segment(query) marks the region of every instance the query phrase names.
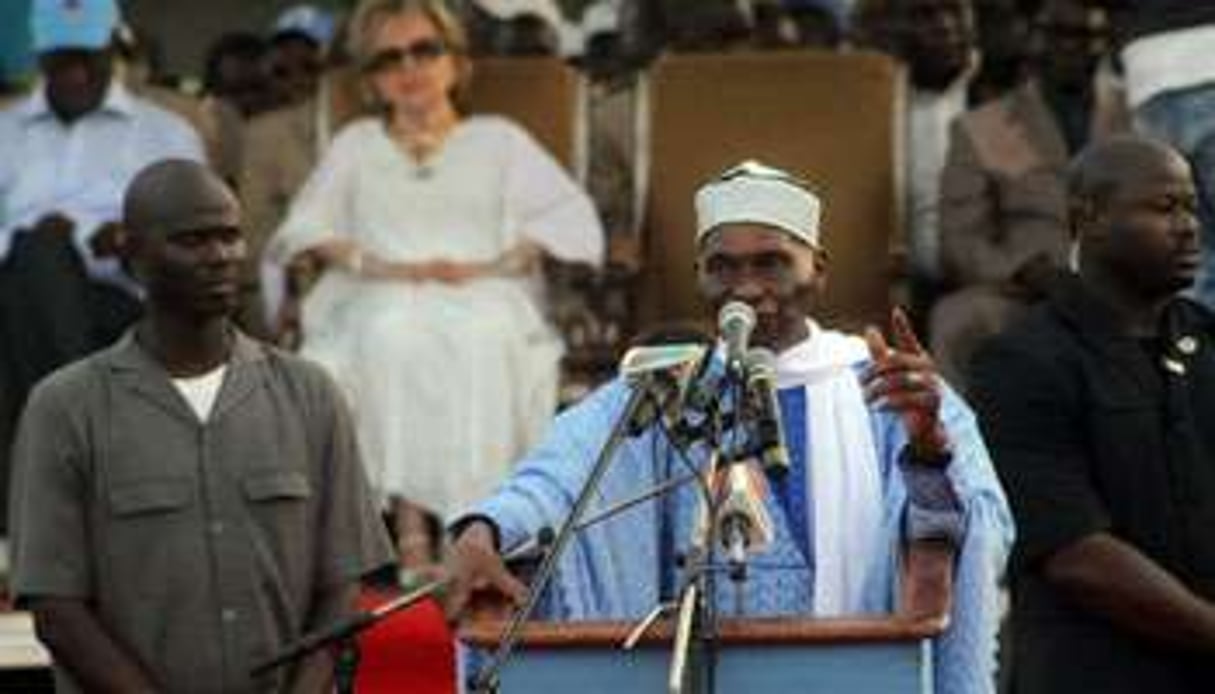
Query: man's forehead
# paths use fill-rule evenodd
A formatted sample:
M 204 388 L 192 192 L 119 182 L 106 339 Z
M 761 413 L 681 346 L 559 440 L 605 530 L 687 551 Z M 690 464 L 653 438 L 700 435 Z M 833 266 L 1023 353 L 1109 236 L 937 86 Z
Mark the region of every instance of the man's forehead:
M 175 159 L 158 162 L 147 167 L 138 174 L 127 189 L 124 199 L 124 221 L 132 233 L 148 233 L 165 234 L 182 230 L 239 226 L 241 213 L 236 197 L 219 176 L 202 163 L 188 160 Z
M 730 223 L 722 225 L 710 233 L 701 245 L 701 255 L 741 255 L 777 251 L 797 252 L 802 249 L 812 251 L 810 246 L 793 238 L 790 234 L 770 225 L 755 223 Z
M 1165 191 L 1194 190 L 1195 186 L 1190 166 L 1186 160 L 1170 152 L 1159 152 L 1139 157 L 1133 162 L 1121 162 L 1111 173 L 1114 178 L 1116 195 L 1140 197 Z
M 224 235 L 239 234 L 243 230 L 241 226 L 234 224 L 202 224 L 204 225 L 188 226 L 165 231 L 164 235 L 169 238 L 176 237 L 196 235 Z
M 1197 197 L 1197 189 L 1192 179 L 1186 177 L 1175 176 L 1171 177 L 1148 177 L 1132 182 L 1128 181 L 1115 188 L 1112 198 L 1124 202 L 1147 201 L 1165 196 L 1174 197 Z

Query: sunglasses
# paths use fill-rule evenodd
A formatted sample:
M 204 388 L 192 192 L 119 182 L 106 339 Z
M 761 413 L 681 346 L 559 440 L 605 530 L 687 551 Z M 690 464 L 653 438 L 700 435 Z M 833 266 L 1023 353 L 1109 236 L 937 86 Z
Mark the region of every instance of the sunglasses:
M 424 39 L 402 46 L 386 48 L 374 53 L 366 62 L 363 70 L 370 73 L 381 72 L 389 69 L 415 65 L 420 66 L 429 64 L 449 52 L 447 45 L 438 39 Z

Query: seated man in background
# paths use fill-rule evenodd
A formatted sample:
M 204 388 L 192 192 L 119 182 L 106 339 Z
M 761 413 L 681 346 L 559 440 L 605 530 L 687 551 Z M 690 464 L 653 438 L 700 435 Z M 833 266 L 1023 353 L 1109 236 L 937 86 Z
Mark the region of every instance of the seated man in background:
M 1066 217 L 1065 169 L 1068 159 L 1090 142 L 1129 128 L 1131 121 L 1120 90 L 1110 88 L 1109 76 L 1099 70 L 1111 44 L 1107 13 L 1089 0 L 1047 0 L 1035 18 L 1033 78 L 1018 89 L 957 119 L 951 128 L 949 153 L 942 176 L 940 209 L 942 269 L 953 292 L 942 298 L 931 311 L 931 348 L 947 380 L 965 394 L 967 363 L 982 340 L 995 334 L 1041 294 L 1040 280 L 1066 265 L 1069 244 Z
M 992 692 L 998 583 L 1012 531 L 1006 505 L 970 411 L 941 382 L 901 312 L 894 313 L 894 349 L 873 329 L 862 339 L 822 328 L 806 312 L 824 287 L 826 267 L 819 229 L 820 201 L 800 181 L 780 171 L 748 161 L 703 186 L 696 195 L 699 284 L 705 299 L 716 309 L 734 300 L 750 304 L 758 316 L 752 341 L 779 353 L 776 372 L 792 467 L 763 502 L 774 523 L 774 542 L 754 559 L 740 597 L 724 579 L 714 599 L 727 606 L 738 596 L 746 615 L 888 613 L 895 608 L 900 553 L 922 551 L 956 552 L 956 588 L 950 626 L 936 651 L 938 692 Z M 630 393 L 618 379 L 558 417 L 544 442 L 522 461 L 496 493 L 458 520 L 448 567 L 454 577 L 448 609 L 458 615 L 474 593 L 500 593 L 518 600 L 525 589 L 507 573 L 498 554 L 562 521 Z M 697 489 L 687 484 L 672 495 L 582 531 L 563 560 L 545 606 L 546 617 L 559 619 L 638 618 L 679 590 L 675 557 L 685 550 L 694 524 Z M 600 486 L 602 499 L 625 499 L 704 462 L 709 453 L 701 443 L 680 452 L 656 425 L 623 444 Z
M 237 187 L 247 222 L 245 229 L 250 251 L 244 274 L 244 291 L 238 321 L 243 329 L 286 346 L 296 346 L 298 335 L 285 335 L 299 327 L 275 325 L 267 316 L 266 305 L 277 305 L 282 299 L 272 289 L 269 297 L 263 294 L 261 258 L 266 242 L 285 217 L 289 205 L 321 157 L 337 130 L 368 109 L 359 93 L 357 77 L 340 43 L 342 38 L 324 34 L 324 13 L 305 6 L 292 9 L 280 16 L 270 42 L 270 74 L 282 83 L 278 90 L 289 97 L 281 106 L 251 118 L 245 125 L 242 138 L 244 144 Z M 308 41 L 314 46 L 314 53 L 309 57 Z M 279 278 L 271 276 L 269 285 Z
M 856 7 L 856 34 L 859 45 L 888 53 L 906 66 L 909 85 L 903 140 L 904 179 L 906 183 L 906 220 L 901 248 L 905 249 L 905 288 L 914 323 L 921 328 L 941 289 L 940 181 L 948 150 L 950 124 L 967 109 L 968 88 L 978 66 L 973 0 L 859 0 Z
M 36 0 L 31 9 L 31 35 L 42 81 L 28 96 L 0 111 L 0 278 L 0 477 L 7 479 L 8 430 L 14 424 L 30 387 L 49 371 L 113 340 L 139 314 L 138 287 L 122 266 L 119 218 L 123 190 L 136 172 L 149 163 L 171 156 L 203 160 L 202 146 L 195 132 L 180 118 L 132 94 L 114 74 L 111 39 L 119 18 L 115 0 Z
M 974 363 L 972 392 L 1000 476 L 1007 488 L 1019 530 L 1010 569 L 1013 692 L 1029 694 L 1077 692 L 1181 694 L 1210 690 L 1215 674 L 1215 438 L 1210 418 L 1215 406 L 1215 314 L 1178 293 L 1190 286 L 1199 264 L 1197 193 L 1188 164 L 1175 150 L 1152 140 L 1126 136 L 1091 146 L 1075 162 L 1069 177 L 1070 225 L 1079 253 L 1079 271 L 1056 278 L 1045 301 L 980 351 Z

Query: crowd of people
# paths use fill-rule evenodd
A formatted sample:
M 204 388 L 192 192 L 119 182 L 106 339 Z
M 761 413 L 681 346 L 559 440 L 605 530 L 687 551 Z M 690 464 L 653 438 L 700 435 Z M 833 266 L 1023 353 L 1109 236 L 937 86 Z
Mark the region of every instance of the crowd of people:
M 1205 691 L 1215 637 L 1215 443 L 1202 419 L 1215 379 L 1215 270 L 1209 93 L 1215 83 L 1215 2 L 1155 0 L 680 0 L 523 3 L 359 0 L 345 17 L 308 5 L 286 10 L 264 34 L 232 33 L 213 42 L 193 95 L 162 71 L 155 40 L 124 21 L 116 0 L 31 0 L 30 33 L 39 77 L 0 108 L 0 478 L 5 479 L 10 595 L 33 615 L 62 691 L 328 691 L 334 663 L 325 651 L 281 672 L 252 676 L 250 667 L 301 635 L 350 612 L 364 581 L 443 577 L 452 620 L 485 598 L 520 604 L 527 589 L 501 556 L 563 522 L 631 394 L 630 380 L 610 377 L 557 415 L 567 326 L 555 315 L 552 276 L 647 263 L 637 176 L 643 176 L 637 84 L 663 51 L 884 51 L 906 69 L 907 95 L 901 143 L 906 213 L 889 325 L 853 336 L 817 316 L 830 271 L 829 198 L 818 194 L 813 171 L 784 171 L 753 160 L 705 176 L 693 199 L 696 289 L 708 310 L 744 303 L 755 313 L 751 343 L 771 350 L 789 466 L 761 500 L 773 530 L 736 596 L 724 582 L 713 598 L 749 616 L 887 614 L 897 608 L 900 568 L 919 552 L 948 557 L 953 589 L 948 625 L 932 650 L 935 692 Z M 654 503 L 582 531 L 561 561 L 537 613 L 548 620 L 635 619 L 678 592 L 701 497 L 687 485 Z M 467 112 L 467 87 L 479 55 L 545 55 L 568 60 L 587 80 L 588 165 L 574 173 L 514 120 Z M 716 450 L 678 440 L 656 424 L 626 441 L 599 485 L 601 499 L 622 499 L 717 463 Z M 741 367 L 712 339 L 710 349 L 698 377 L 710 382 Z M 718 433 L 733 440 L 752 435 L 741 418 Z

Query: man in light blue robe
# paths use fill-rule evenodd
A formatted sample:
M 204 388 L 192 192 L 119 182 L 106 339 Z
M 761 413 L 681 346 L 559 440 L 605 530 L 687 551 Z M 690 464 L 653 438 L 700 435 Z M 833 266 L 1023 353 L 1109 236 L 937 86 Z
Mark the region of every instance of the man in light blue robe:
M 720 614 L 749 616 L 879 614 L 895 611 L 900 558 L 912 543 L 941 543 L 955 550 L 954 591 L 949 625 L 934 648 L 936 692 L 952 694 L 993 691 L 1000 579 L 1014 531 L 1008 509 L 970 409 L 943 384 L 899 311 L 893 318 L 893 350 L 875 330 L 862 339 L 819 328 L 805 313 L 823 287 L 825 258 L 818 241 L 819 200 L 788 173 L 747 162 L 705 185 L 697 194 L 699 283 L 714 308 L 736 300 L 754 307 L 757 319 L 752 341 L 779 351 L 776 368 L 781 415 L 792 462 L 788 474 L 771 480 L 763 501 L 774 535 L 762 551 L 749 555 L 746 581 L 737 585 L 721 574 L 714 584 Z M 618 378 L 557 418 L 543 443 L 526 457 L 494 495 L 457 520 L 449 565 L 454 581 L 449 604 L 458 612 L 472 593 L 489 590 L 518 600 L 524 589 L 503 568 L 498 554 L 565 520 L 613 426 L 627 405 L 631 385 Z M 688 483 L 659 501 L 641 504 L 581 531 L 566 551 L 541 606 L 541 617 L 561 620 L 637 619 L 678 593 L 683 576 L 674 559 L 689 548 L 699 502 L 699 488 Z M 599 486 L 594 511 L 703 466 L 711 455 L 706 443 L 676 447 L 664 427 L 657 424 L 622 444 Z M 720 350 L 706 377 L 711 379 L 721 368 Z

